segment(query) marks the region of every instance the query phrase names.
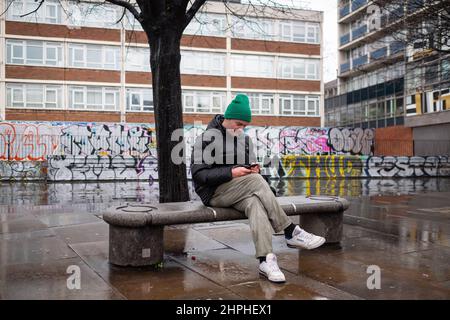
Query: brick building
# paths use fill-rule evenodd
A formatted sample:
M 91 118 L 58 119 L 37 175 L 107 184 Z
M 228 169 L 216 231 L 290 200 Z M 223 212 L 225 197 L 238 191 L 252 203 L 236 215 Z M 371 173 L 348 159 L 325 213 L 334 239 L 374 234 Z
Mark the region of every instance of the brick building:
M 148 45 L 146 35 L 129 14 L 120 23 L 116 23 L 122 15 L 122 8 L 112 5 L 95 6 L 95 1 L 78 3 L 64 0 L 58 1 L 46 0 L 36 13 L 20 17 L 34 10 L 40 4 L 30 0 L 1 0 L 1 12 L 8 8 L 6 15 L 0 16 L 0 56 L 2 61 L 0 73 L 0 120 L 41 121 L 137 122 L 154 122 Z M 212 114 L 222 112 L 235 94 L 244 92 L 250 96 L 254 115 L 254 125 L 320 126 L 323 112 L 322 49 L 322 12 L 315 11 L 293 10 L 288 16 L 270 8 L 264 9 L 264 16 L 257 15 L 244 4 L 228 3 L 239 12 L 246 12 L 245 22 L 226 12 L 223 3 L 208 1 L 202 11 L 188 27 L 182 40 L 182 60 L 181 64 L 184 123 L 192 123 L 196 120 L 208 121 Z

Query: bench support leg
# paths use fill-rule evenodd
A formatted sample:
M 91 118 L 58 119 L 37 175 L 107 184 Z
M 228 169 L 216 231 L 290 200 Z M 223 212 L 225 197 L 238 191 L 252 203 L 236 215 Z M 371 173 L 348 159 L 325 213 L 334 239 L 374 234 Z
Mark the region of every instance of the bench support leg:
M 323 214 L 325 213 L 313 214 L 309 213 L 301 216 L 300 219 L 300 226 L 307 231 L 325 238 L 327 243 L 338 243 L 342 240 L 343 222 L 343 211 L 337 213 Z
M 148 266 L 157 264 L 163 261 L 163 232 L 164 226 L 150 226 L 139 228 L 132 228 L 120 227 L 109 225 L 109 257 L 110 263 L 120 266 Z

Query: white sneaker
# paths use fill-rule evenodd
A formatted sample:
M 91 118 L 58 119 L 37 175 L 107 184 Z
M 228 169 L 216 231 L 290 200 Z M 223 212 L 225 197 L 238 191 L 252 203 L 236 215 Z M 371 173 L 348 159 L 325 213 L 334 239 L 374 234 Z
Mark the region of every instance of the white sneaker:
M 260 274 L 261 274 L 268 278 L 268 280 L 273 282 L 280 283 L 285 282 L 285 277 L 284 275 L 278 266 L 276 257 L 273 253 L 269 253 L 266 257 L 266 261 L 262 262 L 259 266 L 259 270 Z
M 309 233 L 302 229 L 297 225 L 294 230 L 292 235 L 293 235 L 291 239 L 286 239 L 288 247 L 295 248 L 301 248 L 310 250 L 319 247 L 325 243 L 325 238 Z

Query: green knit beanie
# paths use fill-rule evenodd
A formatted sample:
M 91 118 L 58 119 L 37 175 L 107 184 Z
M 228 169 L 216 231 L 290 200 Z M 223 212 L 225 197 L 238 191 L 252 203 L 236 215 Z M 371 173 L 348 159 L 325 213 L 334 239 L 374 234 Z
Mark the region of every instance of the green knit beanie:
M 228 106 L 225 112 L 224 117 L 226 119 L 233 119 L 242 120 L 247 122 L 251 122 L 251 112 L 248 95 L 243 94 L 238 94 L 234 99 Z

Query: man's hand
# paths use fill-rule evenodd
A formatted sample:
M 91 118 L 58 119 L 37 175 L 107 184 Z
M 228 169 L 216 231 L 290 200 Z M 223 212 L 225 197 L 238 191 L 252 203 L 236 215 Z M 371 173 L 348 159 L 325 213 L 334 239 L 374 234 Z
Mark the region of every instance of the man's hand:
M 259 173 L 260 171 L 260 167 L 258 163 L 257 165 L 253 166 L 252 166 L 250 170 L 253 172 L 251 173 Z
M 254 171 L 250 169 L 245 168 L 245 167 L 240 166 L 232 169 L 232 177 L 234 178 L 244 176 L 253 173 Z

